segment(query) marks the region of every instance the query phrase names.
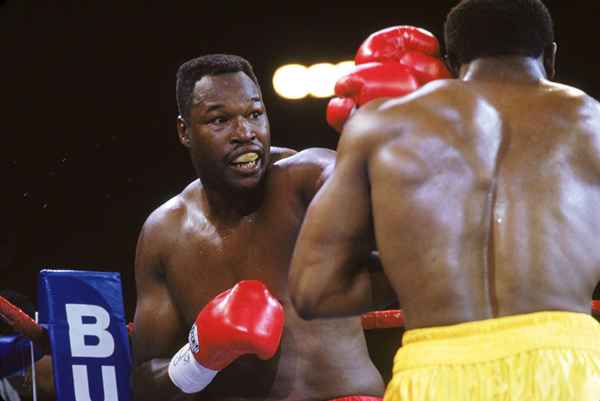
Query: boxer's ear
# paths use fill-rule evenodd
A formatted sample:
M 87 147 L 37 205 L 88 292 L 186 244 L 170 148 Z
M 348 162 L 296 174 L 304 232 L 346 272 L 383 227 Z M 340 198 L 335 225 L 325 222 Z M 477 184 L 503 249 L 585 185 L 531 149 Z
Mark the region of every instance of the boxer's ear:
M 460 74 L 460 67 L 458 64 L 456 57 L 450 54 L 451 53 L 446 53 L 443 57 L 444 62 L 446 66 L 450 72 L 453 78 L 457 78 Z
M 557 45 L 555 41 L 550 45 L 546 46 L 543 53 L 543 62 L 548 78 L 552 80 L 555 76 L 556 70 L 555 64 L 557 51 Z
M 190 148 L 191 144 L 189 132 L 187 124 L 184 118 L 180 115 L 177 118 L 176 124 L 179 140 L 181 144 L 188 148 Z

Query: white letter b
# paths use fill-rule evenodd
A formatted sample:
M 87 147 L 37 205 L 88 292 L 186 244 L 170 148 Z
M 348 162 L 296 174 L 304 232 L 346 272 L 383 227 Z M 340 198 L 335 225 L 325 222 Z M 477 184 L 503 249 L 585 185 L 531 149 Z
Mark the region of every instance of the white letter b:
M 110 324 L 110 317 L 108 312 L 103 308 L 97 305 L 77 304 L 66 304 L 66 315 L 69 328 L 69 338 L 72 356 L 75 357 L 88 357 L 105 358 L 110 356 L 114 353 L 115 345 L 114 339 L 110 332 L 106 330 Z M 97 337 L 98 341 L 97 345 L 86 345 L 84 340 L 85 336 Z M 92 323 L 83 323 L 83 317 L 91 317 L 96 320 Z

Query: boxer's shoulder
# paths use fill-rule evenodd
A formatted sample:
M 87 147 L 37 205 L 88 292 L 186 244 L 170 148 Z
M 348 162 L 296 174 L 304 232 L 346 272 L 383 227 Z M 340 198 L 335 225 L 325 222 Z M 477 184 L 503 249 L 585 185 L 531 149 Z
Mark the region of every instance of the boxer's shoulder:
M 582 90 L 569 85 L 564 84 L 552 81 L 544 80 L 541 83 L 542 89 L 543 87 L 545 93 L 559 96 L 572 99 L 578 99 L 585 100 L 590 97 Z
M 331 173 L 335 164 L 336 153 L 332 150 L 325 148 L 315 148 L 305 149 L 275 163 L 270 174 L 277 187 L 285 187 L 298 194 L 308 203 L 323 183 Z
M 314 147 L 315 148 L 308 148 L 298 152 L 291 156 L 281 160 L 276 163 L 276 167 L 290 177 L 294 178 L 298 178 L 302 181 L 317 179 L 323 172 L 333 167 L 335 163 L 336 152 L 330 149 Z
M 379 99 L 369 103 L 357 111 L 352 119 L 354 125 L 348 131 L 368 132 L 371 134 L 391 132 L 396 132 L 404 126 L 411 126 L 416 122 L 431 119 L 430 113 L 439 113 L 441 106 L 445 109 L 456 104 L 456 97 L 474 96 L 475 93 L 458 80 L 444 79 L 431 82 L 411 93 L 401 97 Z M 354 135 L 361 135 L 356 133 Z
M 455 107 L 454 100 L 456 93 L 466 91 L 456 80 L 438 80 L 429 83 L 414 92 L 401 97 L 377 99 L 366 104 L 353 115 L 346 124 L 337 150 L 345 155 L 352 154 L 360 158 L 368 160 L 387 144 L 405 134 L 412 135 L 427 130 L 433 124 L 440 124 L 441 120 L 447 121 L 446 117 L 455 114 L 448 111 Z
M 279 160 L 276 164 L 280 168 L 292 171 L 296 169 L 311 168 L 311 167 L 324 168 L 326 167 L 335 161 L 335 151 L 325 148 L 316 148 L 308 148 L 298 152 L 284 159 Z
M 466 86 L 463 81 L 451 79 L 443 79 L 434 81 L 426 84 L 415 91 L 405 96 L 386 100 L 379 103 L 374 111 L 385 120 L 386 117 L 397 118 L 398 113 L 414 117 L 419 117 L 426 116 L 428 111 L 437 111 L 439 106 L 450 106 L 455 103 L 457 96 L 473 96 L 474 92 Z M 408 121 L 405 119 L 399 119 L 399 122 Z
M 289 148 L 281 147 L 271 146 L 270 151 L 270 160 L 271 164 L 277 163 L 279 161 L 294 155 L 298 152 L 297 151 Z
M 189 201 L 189 196 L 185 191 L 171 198 L 158 207 L 150 214 L 145 223 L 146 227 L 160 229 L 167 228 L 172 225 L 176 225 L 181 222 L 187 212 Z
M 142 234 L 152 240 L 152 242 L 163 243 L 173 240 L 177 236 L 192 210 L 198 209 L 197 202 L 194 201 L 202 190 L 202 187 L 199 180 L 195 180 L 190 184 L 179 194 L 171 198 L 158 207 L 149 215 L 144 224 L 142 230 Z
M 567 85 L 555 82 L 547 81 L 542 81 L 542 91 L 545 96 L 544 100 L 548 103 L 555 103 L 558 108 L 563 111 L 574 109 L 580 113 L 581 113 L 581 117 L 596 117 L 600 116 L 600 103 L 596 100 L 580 89 Z
M 338 151 L 341 155 L 358 154 L 368 155 L 377 145 L 382 143 L 396 127 L 399 123 L 394 119 L 390 119 L 389 111 L 384 110 L 387 104 L 389 108 L 390 99 L 381 98 L 370 102 L 358 109 L 345 125 L 338 146 Z

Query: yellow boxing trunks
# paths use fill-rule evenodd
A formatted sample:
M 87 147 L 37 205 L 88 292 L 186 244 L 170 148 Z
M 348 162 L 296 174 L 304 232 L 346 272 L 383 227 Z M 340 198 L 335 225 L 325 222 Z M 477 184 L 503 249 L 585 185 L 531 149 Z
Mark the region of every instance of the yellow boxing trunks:
M 589 315 L 564 312 L 541 312 L 441 327 L 412 330 L 405 332 L 402 345 L 394 359 L 393 377 L 386 390 L 384 401 L 534 401 L 600 401 L 600 324 Z

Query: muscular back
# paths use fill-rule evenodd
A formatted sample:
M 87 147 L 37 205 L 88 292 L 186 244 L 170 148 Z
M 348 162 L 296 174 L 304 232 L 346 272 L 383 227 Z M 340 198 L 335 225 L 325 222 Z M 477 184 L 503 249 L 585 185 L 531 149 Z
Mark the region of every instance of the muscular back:
M 600 110 L 595 101 L 575 89 L 548 82 L 523 84 L 481 82 L 446 81 L 434 84 L 411 97 L 371 105 L 357 123 L 367 128 L 375 142 L 367 162 L 377 242 L 385 270 L 407 314 L 409 327 L 425 327 L 544 310 L 565 310 L 589 313 L 591 295 L 600 278 L 600 249 L 597 245 L 600 229 Z

